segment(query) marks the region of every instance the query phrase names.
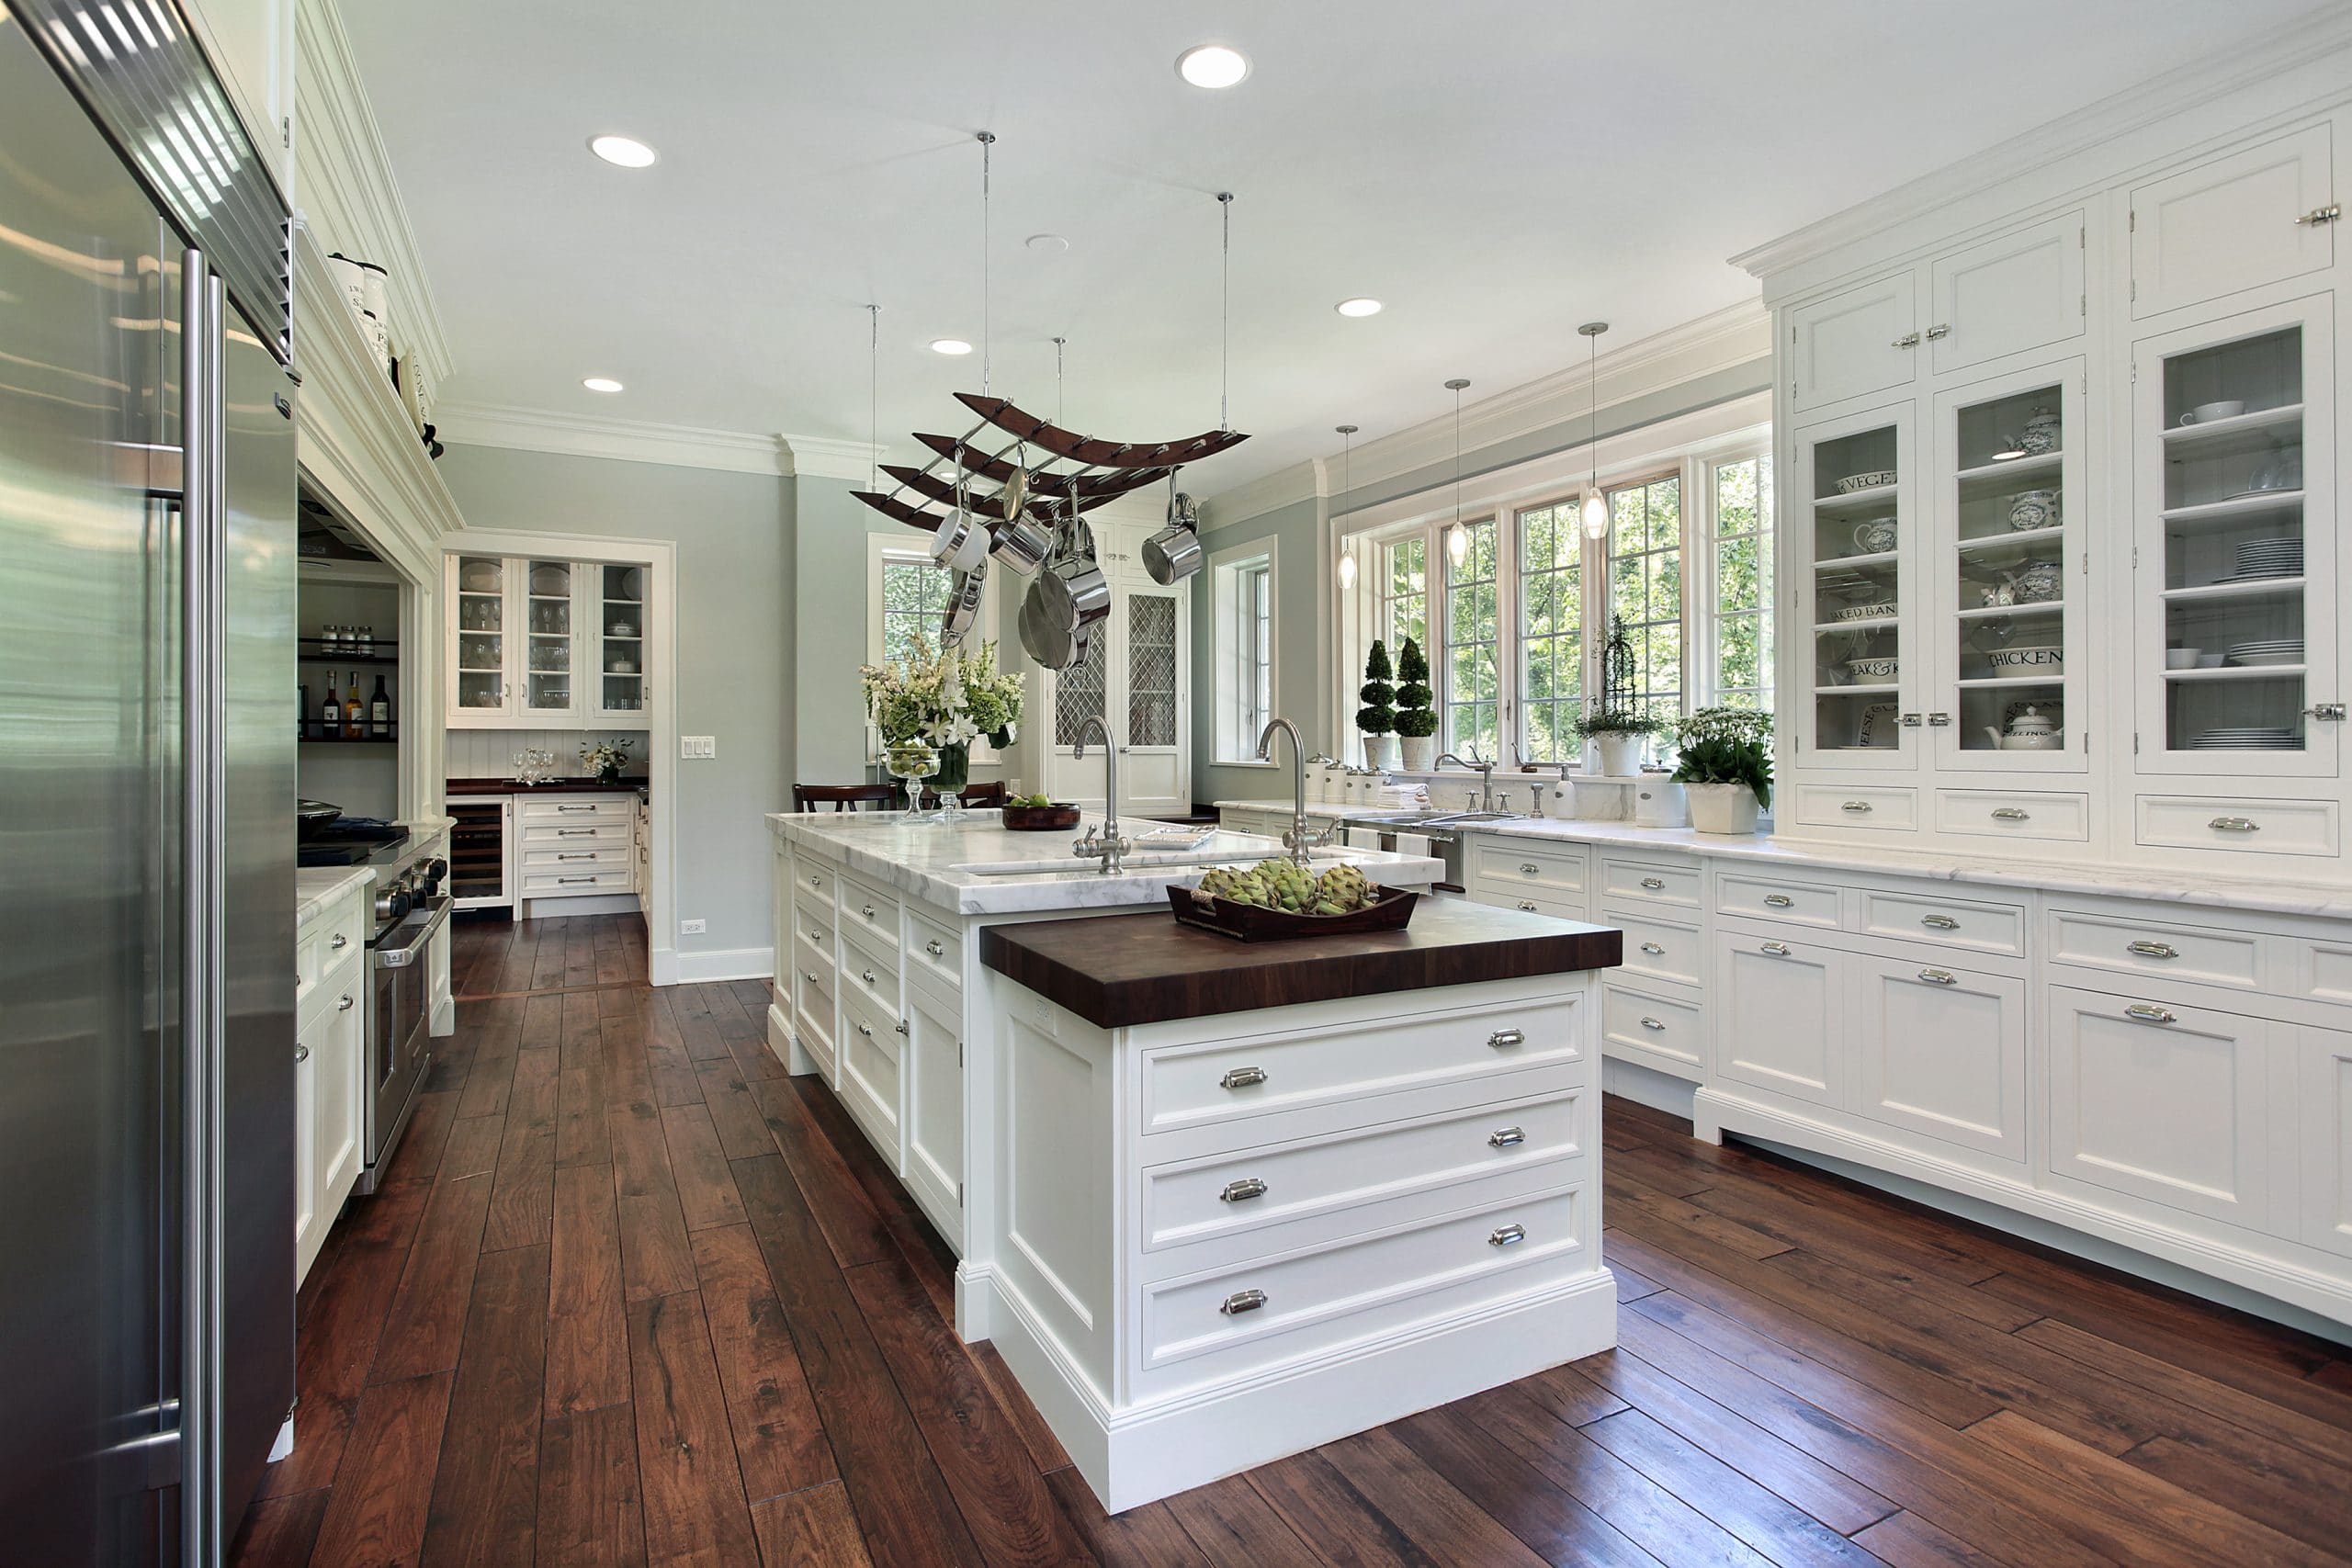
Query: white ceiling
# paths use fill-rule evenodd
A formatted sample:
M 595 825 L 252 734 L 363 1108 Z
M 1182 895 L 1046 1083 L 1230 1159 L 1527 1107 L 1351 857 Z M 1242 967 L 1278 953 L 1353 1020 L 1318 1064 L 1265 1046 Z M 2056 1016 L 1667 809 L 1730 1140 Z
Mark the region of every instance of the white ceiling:
M 1582 358 L 1577 321 L 1606 317 L 1616 346 L 1754 295 L 1727 256 L 2309 9 L 2309 0 L 1455 0 L 962 3 L 580 0 L 362 0 L 343 9 L 457 360 L 445 399 L 722 430 L 865 438 L 868 301 L 880 303 L 879 434 L 903 448 L 906 430 L 961 431 L 951 392 L 979 389 L 981 362 L 932 354 L 933 337 L 981 338 L 978 129 L 996 131 L 991 314 L 993 389 L 1052 417 L 1055 334 L 1069 339 L 1065 423 L 1121 439 L 1163 439 L 1218 424 L 1217 190 L 1233 189 L 1231 422 L 1256 438 L 1190 477 L 1210 493 L 1331 449 L 1341 421 L 1378 436 L 1448 410 L 1447 376 L 1471 377 L 1473 400 Z M 1227 93 L 1190 88 L 1172 71 L 1182 49 L 1215 38 L 1244 49 L 1254 73 Z M 585 139 L 609 130 L 641 137 L 662 153 L 652 171 L 625 172 L 593 159 Z M 1385 300 L 1383 315 L 1351 321 L 1331 307 L 1357 293 Z M 1037 254 L 1024 237 L 1066 235 L 1068 254 Z M 590 373 L 625 380 L 620 397 L 584 391 Z

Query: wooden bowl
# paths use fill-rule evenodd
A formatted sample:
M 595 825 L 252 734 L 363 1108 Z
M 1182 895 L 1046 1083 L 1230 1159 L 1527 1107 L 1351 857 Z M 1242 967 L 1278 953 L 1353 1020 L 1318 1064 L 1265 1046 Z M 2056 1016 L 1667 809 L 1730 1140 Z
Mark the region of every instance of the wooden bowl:
M 1383 888 L 1380 899 L 1369 908 L 1327 916 L 1285 911 L 1215 897 L 1204 906 L 1191 887 L 1171 885 L 1166 889 L 1177 921 L 1245 942 L 1281 941 L 1324 935 L 1357 934 L 1406 929 L 1419 894 L 1412 889 Z
M 1075 805 L 1057 803 L 1047 807 L 1006 806 L 1001 808 L 1002 826 L 1009 830 L 1024 831 L 1047 831 L 1075 828 L 1080 820 L 1080 811 Z

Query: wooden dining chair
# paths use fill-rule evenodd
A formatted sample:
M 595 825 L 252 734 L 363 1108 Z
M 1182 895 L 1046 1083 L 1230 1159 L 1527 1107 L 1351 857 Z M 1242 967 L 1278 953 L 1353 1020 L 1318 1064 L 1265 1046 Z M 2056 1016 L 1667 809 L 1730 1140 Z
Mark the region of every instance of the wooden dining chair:
M 964 807 L 973 808 L 1000 808 L 1008 803 L 1007 785 L 1001 781 L 968 784 L 957 793 L 957 798 Z M 936 809 L 941 801 L 936 791 L 925 790 L 923 805 L 927 808 Z
M 797 784 L 792 787 L 795 812 L 807 812 L 827 807 L 838 812 L 885 808 L 904 799 L 903 792 L 896 785 L 886 784 L 835 785 Z

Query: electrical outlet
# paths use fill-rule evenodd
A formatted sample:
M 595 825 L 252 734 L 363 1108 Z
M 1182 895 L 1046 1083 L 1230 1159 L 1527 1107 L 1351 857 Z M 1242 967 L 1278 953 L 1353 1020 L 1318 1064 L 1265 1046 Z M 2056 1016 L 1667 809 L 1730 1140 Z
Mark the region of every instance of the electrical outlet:
M 715 758 L 715 736 L 680 736 L 680 757 L 684 760 L 704 760 Z
M 684 935 L 704 934 L 707 930 L 707 921 L 701 919 L 681 919 L 679 925 L 680 934 Z

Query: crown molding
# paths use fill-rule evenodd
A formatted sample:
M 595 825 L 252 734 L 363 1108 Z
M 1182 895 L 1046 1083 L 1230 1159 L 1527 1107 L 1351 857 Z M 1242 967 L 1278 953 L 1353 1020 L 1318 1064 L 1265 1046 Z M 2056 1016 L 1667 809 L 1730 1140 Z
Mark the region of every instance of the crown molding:
M 1585 419 L 1595 412 L 1771 355 L 1770 317 L 1761 299 L 1751 298 L 1601 355 L 1591 366 L 1570 366 L 1463 407 L 1460 447 L 1464 455 Z M 1449 413 L 1353 446 L 1350 487 L 1357 491 L 1450 459 L 1454 450 L 1453 416 Z M 1208 503 L 1208 527 L 1214 529 L 1315 497 L 1329 497 L 1340 454 L 1325 454 L 1218 493 Z
M 295 198 L 303 220 L 326 253 L 340 252 L 386 267 L 393 300 L 395 339 L 401 349 L 421 356 L 431 388 L 446 384 L 452 368 L 450 353 L 422 258 L 351 45 L 333 0 L 298 0 L 295 8 Z
M 524 408 L 444 400 L 434 409 L 438 434 L 448 443 L 775 476 L 790 476 L 794 471 L 792 450 L 777 436 L 557 412 Z
M 786 472 L 801 476 L 866 481 L 872 477 L 873 466 L 889 454 L 887 447 L 876 444 L 842 438 L 820 437 L 785 434 L 775 438 L 786 451 Z
M 2233 48 L 2221 49 L 1773 240 L 1733 255 L 1729 261 L 1759 279 L 1806 264 L 1900 224 L 2013 183 L 2018 170 L 2047 166 L 2150 128 L 2178 120 L 2187 112 L 2254 86 L 2273 87 L 2290 71 L 2352 46 L 2352 8 L 2333 4 Z

